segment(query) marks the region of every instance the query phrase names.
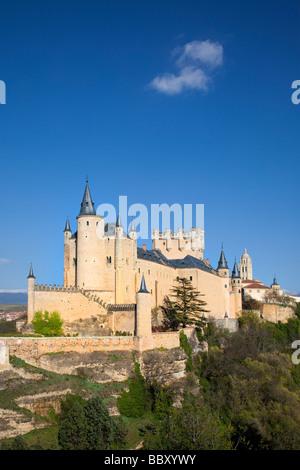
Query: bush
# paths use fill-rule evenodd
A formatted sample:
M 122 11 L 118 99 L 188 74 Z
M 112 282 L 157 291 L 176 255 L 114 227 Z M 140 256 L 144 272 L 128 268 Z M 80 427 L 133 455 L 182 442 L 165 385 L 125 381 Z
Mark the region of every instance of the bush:
M 188 358 L 186 364 L 186 370 L 187 372 L 191 372 L 194 370 L 192 356 L 192 349 L 188 341 L 187 337 L 184 332 L 185 331 L 180 331 L 180 346 L 185 352 L 188 356 Z
M 35 333 L 40 334 L 47 337 L 57 336 L 61 336 L 63 333 L 62 327 L 63 321 L 59 313 L 55 311 L 51 313 L 45 311 L 43 315 L 42 311 L 37 311 L 34 316 L 32 322 Z
M 129 379 L 129 392 L 123 391 L 119 397 L 117 403 L 118 408 L 121 414 L 128 417 L 140 417 L 144 415 L 149 408 L 148 392 L 145 379 L 142 377 L 139 366 L 136 362 L 135 365 L 135 375 L 133 379 Z

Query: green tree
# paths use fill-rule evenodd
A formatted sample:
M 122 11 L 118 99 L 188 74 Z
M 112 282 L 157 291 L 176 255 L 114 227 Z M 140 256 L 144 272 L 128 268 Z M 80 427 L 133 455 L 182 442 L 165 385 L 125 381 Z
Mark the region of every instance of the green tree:
M 64 399 L 60 399 L 61 411 L 60 418 L 62 419 L 66 418 L 66 417 L 71 409 L 74 405 L 76 403 L 77 403 L 84 408 L 87 402 L 87 401 L 83 399 L 80 395 L 76 394 L 67 393 Z
M 133 378 L 129 379 L 129 390 L 128 392 L 124 390 L 119 397 L 117 403 L 118 408 L 121 414 L 128 417 L 140 417 L 144 415 L 149 409 L 150 405 L 149 400 L 149 396 L 145 379 L 142 377 L 139 366 L 136 362 L 135 364 L 135 373 Z
M 96 397 L 89 399 L 87 404 L 85 408 L 85 414 L 87 422 L 87 448 L 90 450 L 103 450 L 108 449 L 110 445 L 114 442 L 116 431 L 116 425 L 113 419 L 109 415 L 108 409 L 106 407 L 103 403 L 100 397 Z
M 55 336 L 60 336 L 64 333 L 62 329 L 63 321 L 59 313 L 55 311 L 51 313 L 47 311 L 43 312 L 41 311 L 37 311 L 34 316 L 32 322 L 35 333 L 40 334 L 44 336 L 50 337 Z
M 84 409 L 78 402 L 75 402 L 73 407 L 71 408 L 66 417 L 63 421 L 60 427 L 58 435 L 59 444 L 63 450 L 85 450 L 87 447 L 87 420 Z
M 164 314 L 164 324 L 168 325 L 170 329 L 177 330 L 180 325 L 183 329 L 188 325 L 194 325 L 201 328 L 205 325 L 205 321 L 203 318 L 203 313 L 210 312 L 205 309 L 206 302 L 199 297 L 204 296 L 194 288 L 191 281 L 186 278 L 178 278 L 175 285 L 172 290 L 171 288 L 172 296 L 175 300 L 171 300 L 167 297 L 165 298 L 164 305 L 161 307 Z

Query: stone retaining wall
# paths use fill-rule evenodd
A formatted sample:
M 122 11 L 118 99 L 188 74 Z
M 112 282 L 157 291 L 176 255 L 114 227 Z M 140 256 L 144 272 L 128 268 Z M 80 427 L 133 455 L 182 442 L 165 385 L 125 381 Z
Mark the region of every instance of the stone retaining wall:
M 38 357 L 45 354 L 64 352 L 77 352 L 110 351 L 130 351 L 135 350 L 142 351 L 155 348 L 163 347 L 166 349 L 171 349 L 179 347 L 179 332 L 172 332 L 170 333 L 156 333 L 148 337 L 120 336 L 86 337 L 64 337 L 38 338 L 28 337 L 24 338 L 8 337 L 1 337 L 0 340 L 8 346 L 10 354 L 23 358 Z

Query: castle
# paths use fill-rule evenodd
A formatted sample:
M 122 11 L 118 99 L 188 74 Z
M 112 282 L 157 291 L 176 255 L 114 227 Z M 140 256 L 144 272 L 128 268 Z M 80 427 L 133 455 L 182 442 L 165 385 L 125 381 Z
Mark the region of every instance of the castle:
M 189 233 L 180 228 L 176 234 L 169 230 L 164 233 L 154 230 L 152 234 L 153 250 L 148 250 L 145 245 L 141 248 L 137 246 L 137 233 L 133 219 L 127 234 L 118 215 L 116 223 L 105 223 L 105 218 L 96 214 L 89 187 L 87 181 L 77 221 L 77 231 L 72 233 L 68 218 L 64 230 L 64 286 L 47 286 L 35 284 L 35 277 L 31 266 L 28 278 L 28 322 L 32 320 L 34 313 L 39 310 L 58 311 L 66 322 L 72 322 L 98 316 L 104 329 L 133 332 L 136 328 L 137 293 L 142 283 L 143 276 L 149 294 L 149 306 L 152 310 L 162 305 L 165 296 L 169 295 L 177 278 L 184 277 L 190 280 L 192 284 L 203 296 L 210 317 L 215 319 L 236 318 L 242 309 L 242 280 L 236 260 L 231 273 L 222 247 L 217 269 L 212 268 L 208 260 L 203 260 L 204 242 L 204 230 L 193 227 Z

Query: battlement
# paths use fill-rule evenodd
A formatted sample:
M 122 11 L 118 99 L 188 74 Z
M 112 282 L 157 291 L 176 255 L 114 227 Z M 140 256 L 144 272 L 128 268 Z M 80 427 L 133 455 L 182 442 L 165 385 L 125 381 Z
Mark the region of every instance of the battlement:
M 203 259 L 203 253 L 205 248 L 204 237 L 205 233 L 204 229 L 192 227 L 190 231 L 185 231 L 181 227 L 177 232 L 173 232 L 171 229 L 167 229 L 165 232 L 161 232 L 157 229 L 152 230 L 152 237 L 153 249 L 160 250 L 167 258 L 171 255 L 173 259 L 178 258 L 182 258 L 189 254 L 198 258 Z

